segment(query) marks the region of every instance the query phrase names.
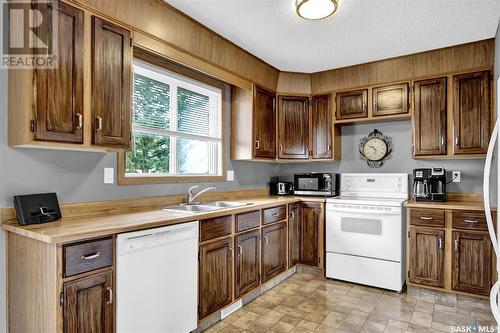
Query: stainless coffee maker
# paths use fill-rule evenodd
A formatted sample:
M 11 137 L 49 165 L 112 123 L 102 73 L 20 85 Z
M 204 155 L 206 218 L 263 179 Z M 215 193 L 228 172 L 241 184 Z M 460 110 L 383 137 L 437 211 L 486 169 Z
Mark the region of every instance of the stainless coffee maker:
M 446 201 L 446 170 L 442 167 L 434 167 L 432 168 L 421 168 L 413 170 L 413 196 L 415 201 Z

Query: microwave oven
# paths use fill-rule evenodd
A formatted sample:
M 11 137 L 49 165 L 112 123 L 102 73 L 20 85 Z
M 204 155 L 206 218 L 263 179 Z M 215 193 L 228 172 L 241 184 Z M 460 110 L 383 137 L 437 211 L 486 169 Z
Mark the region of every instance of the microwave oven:
M 299 195 L 323 196 L 328 197 L 337 195 L 337 188 L 338 178 L 336 174 L 332 173 L 314 173 L 303 173 L 294 175 L 294 194 Z

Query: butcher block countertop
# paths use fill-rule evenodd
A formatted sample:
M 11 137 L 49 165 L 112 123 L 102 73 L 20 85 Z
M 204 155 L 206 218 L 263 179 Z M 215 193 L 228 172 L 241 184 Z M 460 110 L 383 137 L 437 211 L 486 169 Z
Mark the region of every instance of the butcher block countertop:
M 483 198 L 482 194 L 448 193 L 446 202 L 429 202 L 415 201 L 411 199 L 406 202 L 405 206 L 409 208 L 439 209 L 454 210 L 469 210 L 484 211 Z M 492 205 L 492 210 L 496 210 L 496 207 Z
M 5 223 L 1 226 L 6 231 L 48 243 L 65 243 L 83 239 L 169 225 L 227 215 L 302 201 L 313 202 L 325 202 L 325 198 L 288 196 L 280 197 L 267 195 L 265 191 L 259 190 L 247 190 L 249 196 L 253 193 L 260 195 L 253 197 L 242 197 L 245 190 L 224 197 L 213 195 L 202 196 L 201 200 L 205 201 L 222 200 L 249 203 L 248 205 L 230 208 L 224 208 L 207 212 L 177 212 L 163 209 L 158 207 L 147 210 L 145 204 L 142 211 L 139 207 L 131 208 L 127 206 L 127 200 L 116 201 L 116 207 L 124 206 L 123 210 L 138 210 L 137 212 L 117 213 L 115 208 L 104 209 L 102 202 L 97 203 L 88 203 L 89 211 L 98 207 L 103 214 L 96 213 L 90 216 L 86 216 L 82 213 L 85 209 L 85 204 L 70 204 L 66 207 L 62 205 L 63 218 L 58 221 L 42 224 L 23 226 L 19 225 L 16 219 L 12 217 L 12 208 L 4 209 L 2 219 Z M 163 202 L 160 207 L 170 206 L 183 202 L 179 200 L 175 203 L 175 198 L 185 198 L 182 196 L 177 196 Z M 156 200 L 152 206 L 158 206 L 161 200 L 157 197 L 150 200 Z M 112 208 L 114 201 L 108 201 L 107 205 Z M 137 199 L 146 203 L 149 199 Z M 69 213 L 65 215 L 65 208 Z M 74 217 L 70 214 L 80 215 Z

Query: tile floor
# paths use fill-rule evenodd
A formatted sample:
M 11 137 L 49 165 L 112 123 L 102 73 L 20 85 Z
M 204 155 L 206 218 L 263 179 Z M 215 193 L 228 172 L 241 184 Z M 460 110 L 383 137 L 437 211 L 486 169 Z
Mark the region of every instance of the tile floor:
M 292 332 L 296 333 L 327 332 L 453 332 L 451 325 L 471 325 L 476 321 L 478 325 L 496 325 L 490 312 L 488 301 L 474 298 L 416 288 L 409 288 L 407 293 L 401 294 L 349 283 L 328 280 L 304 273 L 297 273 L 288 279 L 246 305 L 241 309 L 206 330 L 205 333 L 262 332 Z

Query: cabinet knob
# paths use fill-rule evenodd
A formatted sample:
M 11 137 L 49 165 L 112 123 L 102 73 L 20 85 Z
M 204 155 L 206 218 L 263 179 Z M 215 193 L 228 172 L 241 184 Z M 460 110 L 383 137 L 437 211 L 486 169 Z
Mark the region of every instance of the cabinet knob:
M 96 130 L 98 131 L 102 131 L 103 125 L 103 118 L 99 116 L 96 116 L 97 123 Z

